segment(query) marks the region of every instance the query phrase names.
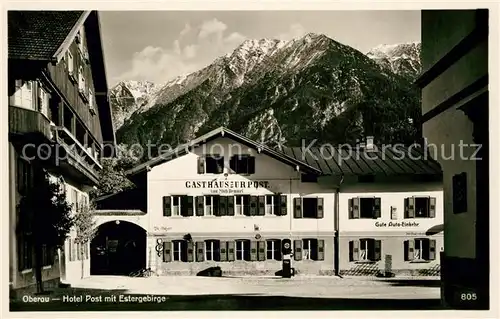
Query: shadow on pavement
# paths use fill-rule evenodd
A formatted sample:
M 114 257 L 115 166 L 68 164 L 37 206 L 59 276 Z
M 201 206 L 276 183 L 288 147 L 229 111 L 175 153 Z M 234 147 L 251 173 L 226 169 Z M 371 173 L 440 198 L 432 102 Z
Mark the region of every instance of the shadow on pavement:
M 126 311 L 187 310 L 191 311 L 230 310 L 432 310 L 441 309 L 440 299 L 373 299 L 339 298 L 311 298 L 276 296 L 271 296 L 260 294 L 197 295 L 147 295 L 130 294 L 122 290 L 103 290 L 70 288 L 63 291 L 54 291 L 48 298 L 60 298 L 46 303 L 23 302 L 21 295 L 15 300 L 10 301 L 10 311 Z M 84 301 L 87 295 L 92 296 L 93 301 L 73 302 L 63 302 L 63 296 L 82 296 Z M 142 302 L 124 299 L 133 297 L 148 297 L 149 299 Z
M 441 286 L 441 281 L 438 279 L 433 280 L 429 279 L 411 280 L 413 279 L 389 279 L 383 281 L 386 282 L 393 286 L 404 286 L 425 287 L 432 287 L 436 288 Z

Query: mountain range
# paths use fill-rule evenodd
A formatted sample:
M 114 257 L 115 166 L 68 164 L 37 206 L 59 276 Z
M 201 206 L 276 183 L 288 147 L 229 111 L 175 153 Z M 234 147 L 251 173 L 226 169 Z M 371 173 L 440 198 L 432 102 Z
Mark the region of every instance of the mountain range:
M 420 116 L 420 94 L 412 84 L 420 70 L 420 43 L 414 43 L 376 46 L 366 54 L 323 35 L 310 33 L 301 38 L 286 42 L 272 39 L 246 40 L 232 52 L 218 58 L 205 68 L 184 76 L 180 76 L 162 85 L 149 82 L 129 81 L 121 82 L 111 89 L 110 95 L 118 144 L 148 143 L 176 145 L 190 140 L 219 126 L 225 126 L 248 137 L 272 147 L 286 146 L 300 146 L 305 139 L 306 145 L 312 141 L 334 143 L 353 143 L 367 135 L 373 135 L 378 143 L 411 143 L 418 138 L 417 124 Z

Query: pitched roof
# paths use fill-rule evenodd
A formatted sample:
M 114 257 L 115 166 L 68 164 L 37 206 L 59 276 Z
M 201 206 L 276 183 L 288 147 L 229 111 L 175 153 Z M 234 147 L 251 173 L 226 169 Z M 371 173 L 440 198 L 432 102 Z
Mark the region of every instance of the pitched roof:
M 221 137 L 228 137 L 240 143 L 258 150 L 263 154 L 265 154 L 293 167 L 298 167 L 302 170 L 310 173 L 321 174 L 320 170 L 302 161 L 288 155 L 282 152 L 277 151 L 241 135 L 224 127 L 220 127 L 187 143 L 182 144 L 174 149 L 159 156 L 149 161 L 139 165 L 124 173 L 132 176 L 145 171 L 149 168 L 163 163 L 185 154 L 191 149 L 197 146 L 204 144 L 209 141 Z
M 65 42 L 72 38 L 72 31 L 76 31 L 77 24 L 83 23 L 88 12 L 80 11 L 8 11 L 8 57 L 12 59 L 51 60 L 56 59 L 56 55 Z
M 303 172 L 321 175 L 437 175 L 442 173 L 440 165 L 418 149 L 395 145 L 381 149 L 376 148 L 371 150 L 351 148 L 317 147 L 306 148 L 296 147 L 286 147 L 281 151 L 273 150 L 232 131 L 224 127 L 220 127 L 149 161 L 135 167 L 125 173 L 130 176 L 136 175 L 152 167 L 163 163 L 185 154 L 194 146 L 198 146 L 218 137 L 226 136 L 236 141 L 256 149 L 260 149 L 262 153 L 270 156 L 287 164 L 300 167 Z

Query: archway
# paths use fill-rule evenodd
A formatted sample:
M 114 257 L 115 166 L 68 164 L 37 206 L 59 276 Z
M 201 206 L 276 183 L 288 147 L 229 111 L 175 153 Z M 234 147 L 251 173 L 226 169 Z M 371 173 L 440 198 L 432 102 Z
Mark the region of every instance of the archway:
M 127 275 L 131 272 L 146 267 L 146 231 L 141 227 L 135 224 L 124 221 L 117 220 L 104 223 L 98 227 L 97 233 L 90 246 L 91 249 L 90 270 L 91 275 Z

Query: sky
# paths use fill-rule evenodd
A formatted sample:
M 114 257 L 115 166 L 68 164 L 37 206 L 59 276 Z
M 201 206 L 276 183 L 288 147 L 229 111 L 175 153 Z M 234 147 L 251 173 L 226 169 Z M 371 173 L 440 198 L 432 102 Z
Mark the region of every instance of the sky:
M 160 84 L 179 76 L 191 73 L 208 65 L 218 57 L 231 52 L 246 39 L 272 38 L 290 40 L 311 32 L 324 34 L 337 41 L 350 46 L 364 53 L 381 44 L 391 44 L 420 41 L 420 11 L 401 11 L 396 11 L 120 11 L 100 11 L 102 37 L 108 81 L 110 88 L 120 81 L 128 80 L 149 81 Z

